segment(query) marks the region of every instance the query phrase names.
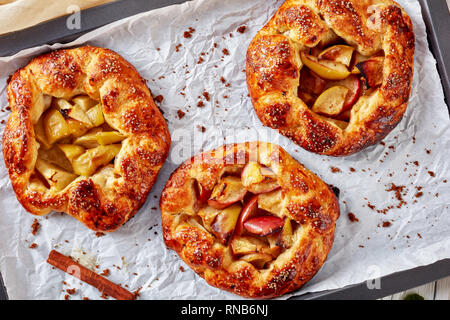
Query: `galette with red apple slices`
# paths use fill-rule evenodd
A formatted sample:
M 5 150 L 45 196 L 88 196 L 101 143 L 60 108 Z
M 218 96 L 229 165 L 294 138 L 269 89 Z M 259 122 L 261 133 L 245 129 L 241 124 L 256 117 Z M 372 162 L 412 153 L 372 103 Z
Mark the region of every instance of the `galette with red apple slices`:
M 254 108 L 263 125 L 277 130 L 308 151 L 333 156 L 344 156 L 352 154 L 380 141 L 400 122 L 407 107 L 412 85 L 414 52 L 414 34 L 410 18 L 396 2 L 388 0 L 287 0 L 252 41 L 247 51 L 247 82 Z
M 17 198 L 26 210 L 35 215 L 45 215 L 52 211 L 65 212 L 79 220 L 92 230 L 103 232 L 114 231 L 130 219 L 144 203 L 168 154 L 170 143 L 170 136 L 167 125 L 155 103 L 145 82 L 134 67 L 117 53 L 107 49 L 89 46 L 73 49 L 59 50 L 37 57 L 13 75 L 7 87 L 7 92 L 11 113 L 4 132 L 2 143 L 5 162 Z
M 214 150 L 196 156 L 182 164 L 171 176 L 162 193 L 160 201 L 163 234 L 166 245 L 177 252 L 182 259 L 211 285 L 245 297 L 258 298 L 272 298 L 298 289 L 313 277 L 325 261 L 333 243 L 335 224 L 340 212 L 337 199 L 331 188 L 277 145 L 260 142 L 226 145 Z

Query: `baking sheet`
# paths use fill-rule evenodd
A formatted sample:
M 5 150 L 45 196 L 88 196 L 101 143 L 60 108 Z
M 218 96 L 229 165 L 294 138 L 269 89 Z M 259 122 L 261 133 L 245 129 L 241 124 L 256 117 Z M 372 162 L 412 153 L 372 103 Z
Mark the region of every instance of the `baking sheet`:
M 97 271 L 110 270 L 110 280 L 126 285 L 129 290 L 139 290 L 143 299 L 225 299 L 238 297 L 209 286 L 182 263 L 175 253 L 165 249 L 162 239 L 158 206 L 158 197 L 167 178 L 179 163 L 200 151 L 219 146 L 223 143 L 258 139 L 278 143 L 327 182 L 341 188 L 341 217 L 338 222 L 335 243 L 326 263 L 313 280 L 296 294 L 337 288 L 450 257 L 450 220 L 448 216 L 449 184 L 442 182 L 448 178 L 449 119 L 433 57 L 429 51 L 419 3 L 415 1 L 400 1 L 413 19 L 416 35 L 416 68 L 410 105 L 401 123 L 381 144 L 344 159 L 327 158 L 306 152 L 272 130 L 262 127 L 251 106 L 245 83 L 245 51 L 250 41 L 283 1 L 248 1 L 244 4 L 234 0 L 225 2 L 198 0 L 128 18 L 92 32 L 67 46 L 55 45 L 50 48 L 57 48 L 88 43 L 114 49 L 135 65 L 145 79 L 155 96 L 161 95 L 165 98 L 160 105 L 168 122 L 174 140 L 171 154 L 144 208 L 119 231 L 100 238 L 69 216 L 55 213 L 45 218 L 38 218 L 41 228 L 36 236 L 31 235 L 31 224 L 35 218 L 24 211 L 16 201 L 2 159 L 0 166 L 0 268 L 11 299 L 46 299 L 65 298 L 67 288 L 78 288 L 72 298 L 99 298 L 100 294 L 94 289 L 52 268 L 45 263 L 49 251 L 54 248 L 80 258 L 81 262 Z M 0 83 L 5 83 L 8 75 L 27 63 L 31 57 L 49 50 L 49 45 L 27 50 L 13 57 L 0 58 Z M 1 107 L 7 104 L 3 84 L 0 99 Z M 360 222 L 351 222 L 346 215 L 352 211 Z M 195 28 L 191 38 L 183 37 L 188 28 Z M 247 27 L 244 33 L 236 31 L 243 24 Z M 8 112 L 1 112 L 0 119 L 6 120 Z M 28 247 L 33 243 L 38 244 L 34 250 Z M 202 95 L 209 92 L 209 101 Z M 202 100 L 204 107 L 197 107 Z M 201 125 L 207 130 L 202 134 Z M 392 182 L 399 188 L 392 189 Z

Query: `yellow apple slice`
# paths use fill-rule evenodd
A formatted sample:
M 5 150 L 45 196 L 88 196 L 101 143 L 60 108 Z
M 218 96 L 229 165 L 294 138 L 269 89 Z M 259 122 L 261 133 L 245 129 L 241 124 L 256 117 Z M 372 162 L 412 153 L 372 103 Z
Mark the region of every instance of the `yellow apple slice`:
M 120 142 L 126 138 L 126 136 L 117 131 L 106 132 L 100 131 L 102 132 L 89 133 L 78 138 L 74 140 L 74 144 L 82 146 L 88 148 L 92 148 L 96 147 L 100 145 L 108 145 Z
M 326 60 L 320 60 L 316 57 L 307 54 L 302 51 L 301 57 L 302 62 L 312 71 L 320 77 L 324 79 L 331 80 L 340 80 L 344 79 L 350 75 L 350 72 L 344 64 L 332 61 Z
M 239 177 L 232 176 L 228 176 L 221 179 L 217 185 L 213 189 L 211 196 L 208 200 L 208 205 L 216 209 L 223 209 L 237 202 L 242 200 L 246 195 L 247 191 L 242 184 Z
M 92 123 L 94 127 L 97 127 L 101 125 L 105 122 L 104 118 L 101 104 L 98 104 L 88 110 L 87 111 L 86 113 Z
M 54 145 L 53 147 L 47 150 L 41 149 L 38 150 L 38 158 L 41 158 L 40 159 L 56 165 L 66 171 L 69 172 L 73 173 L 72 165 L 70 161 L 66 158 L 65 154 L 58 148 Z
M 290 220 L 291 219 L 285 219 L 285 221 L 282 230 L 279 235 L 277 241 L 277 245 L 284 248 L 289 248 L 292 246 L 293 242 L 293 231 L 292 224 Z
M 356 64 L 356 66 L 361 73 L 365 80 L 368 87 L 371 88 L 376 87 L 382 84 L 383 78 L 383 71 L 384 57 L 378 56 L 380 57 L 373 57 L 365 61 Z
M 73 162 L 73 160 L 85 152 L 85 148 L 84 147 L 72 144 L 59 144 L 58 146 L 60 150 L 64 153 L 67 159 L 71 162 Z
M 38 122 L 34 127 L 35 136 L 40 145 L 40 148 L 47 150 L 51 148 L 51 144 L 47 141 L 47 139 L 43 123 L 43 117 L 41 117 Z
M 74 104 L 79 106 L 82 110 L 86 112 L 87 110 L 91 108 L 97 104 L 97 101 L 96 101 L 92 99 L 89 96 L 85 95 L 81 95 L 83 96 L 78 96 L 72 99 L 72 101 Z
M 350 46 L 346 45 L 336 45 L 328 48 L 321 52 L 318 57 L 320 59 L 318 60 L 323 59 L 332 61 L 343 64 L 348 67 L 349 67 L 353 56 L 354 48 Z
M 75 138 L 79 137 L 85 134 L 89 130 L 91 126 L 85 124 L 77 120 L 75 120 L 71 118 L 67 118 L 66 121 L 72 136 Z
M 263 238 L 259 238 L 251 236 L 234 236 L 231 242 L 231 246 L 232 250 L 235 255 L 244 255 L 252 253 L 263 253 L 270 254 L 272 250 L 267 244 L 267 243 L 263 241 Z
M 62 190 L 74 180 L 75 180 L 77 176 L 71 173 L 66 172 L 58 167 L 44 160 L 38 158 L 35 165 L 36 169 L 46 180 L 50 186 L 58 191 Z
M 282 211 L 283 207 L 282 198 L 282 193 L 281 189 L 277 189 L 279 190 L 271 191 L 273 192 L 263 193 L 258 195 L 258 207 L 263 210 L 267 211 L 278 216 L 282 218 L 283 216 Z
M 114 144 L 110 145 L 104 146 L 99 146 L 95 148 L 88 150 L 78 157 L 74 159 L 72 164 L 75 173 L 79 175 L 86 176 L 91 176 L 99 167 L 107 164 L 113 160 L 120 150 L 122 146 L 121 144 Z
M 214 222 L 211 227 L 215 235 L 223 244 L 227 244 L 233 233 L 237 223 L 242 207 L 240 204 L 235 204 L 229 207 L 228 207 L 221 212 L 216 218 Z
M 253 265 L 257 268 L 260 269 L 264 268 L 265 264 L 273 260 L 272 256 L 268 254 L 257 253 L 253 253 L 240 257 L 240 259 L 252 264 Z
M 198 215 L 202 218 L 203 224 L 208 231 L 212 232 L 212 227 L 211 227 L 216 218 L 222 211 L 222 210 L 215 209 L 209 206 L 207 206 L 198 211 Z
M 58 110 L 54 109 L 50 109 L 43 115 L 43 125 L 45 133 L 48 143 L 52 144 L 57 141 L 63 138 L 68 137 L 71 133 L 67 124 L 62 114 Z
M 324 91 L 318 98 L 312 107 L 312 111 L 319 114 L 327 116 L 335 116 L 339 114 L 343 111 L 344 105 L 349 89 L 343 86 L 334 86 Z

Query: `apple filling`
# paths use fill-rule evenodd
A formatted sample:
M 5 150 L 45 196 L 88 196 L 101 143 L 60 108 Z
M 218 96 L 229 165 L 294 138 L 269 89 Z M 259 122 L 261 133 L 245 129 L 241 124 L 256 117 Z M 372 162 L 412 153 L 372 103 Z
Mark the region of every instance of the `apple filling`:
M 333 119 L 335 123 L 344 129 L 347 126 L 350 119 L 352 107 L 355 105 L 361 96 L 369 96 L 382 84 L 384 56 L 379 54 L 372 57 L 363 56 L 359 53 L 351 46 L 344 44 L 336 44 L 323 49 L 316 47 L 311 49 L 309 53 L 305 52 L 300 52 L 300 57 L 304 66 L 301 70 L 300 75 L 300 83 L 298 89 L 298 95 L 312 111 L 320 115 Z
M 283 213 L 284 199 L 282 191 L 276 175 L 271 169 L 256 162 L 250 162 L 231 173 L 226 171 L 212 189 L 208 191 L 199 184 L 197 188 L 198 210 L 195 216 L 186 216 L 189 224 L 213 235 L 219 243 L 227 247 L 234 259 L 246 261 L 259 269 L 269 268 L 270 263 L 286 250 L 292 246 L 295 231 L 298 226 L 296 222 L 290 219 Z
M 44 112 L 34 126 L 35 138 L 39 145 L 35 171 L 31 178 L 31 182 L 56 191 L 61 191 L 79 176 L 91 176 L 105 166 L 111 163 L 121 149 L 122 143 L 126 136 L 110 127 L 105 121 L 101 104 L 85 95 L 74 97 L 70 101 L 63 99 L 44 95 Z

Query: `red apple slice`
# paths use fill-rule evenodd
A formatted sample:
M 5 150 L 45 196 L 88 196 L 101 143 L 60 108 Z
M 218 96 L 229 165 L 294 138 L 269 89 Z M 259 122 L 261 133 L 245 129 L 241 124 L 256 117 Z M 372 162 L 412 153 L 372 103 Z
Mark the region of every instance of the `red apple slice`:
M 257 184 L 254 184 L 247 187 L 248 191 L 255 194 L 261 194 L 271 192 L 275 190 L 280 188 L 280 186 L 277 180 L 270 179 L 266 179 L 268 180 Z
M 229 240 L 233 234 L 237 224 L 238 218 L 241 212 L 242 208 L 240 204 L 236 204 L 223 210 L 222 212 L 218 214 L 214 222 L 211 226 L 211 228 L 214 234 L 223 244 L 227 244 Z
M 201 183 L 197 181 L 198 195 L 197 194 L 199 202 L 203 204 L 207 202 L 210 197 L 212 193 L 212 190 L 210 189 L 205 188 Z
M 326 84 L 327 84 L 327 81 L 321 78 L 316 74 L 310 70 L 306 68 L 304 68 L 301 70 L 299 86 L 301 92 L 307 93 L 315 95 L 319 95 L 323 90 L 324 89 Z
M 372 88 L 381 85 L 383 78 L 383 71 L 384 57 L 377 56 L 379 57 L 373 57 L 365 61 L 356 64 L 356 66 L 359 70 L 366 81 L 367 87 Z
M 301 51 L 301 59 L 304 64 L 312 71 L 316 74 L 323 79 L 332 80 L 341 80 L 347 78 L 350 74 L 350 72 L 344 64 L 328 60 L 320 60 L 316 57 L 307 54 Z
M 281 218 L 274 216 L 261 216 L 257 217 L 247 220 L 244 224 L 244 228 L 249 232 L 253 234 L 261 236 L 265 236 L 279 231 L 283 228 L 284 222 Z
M 334 81 L 327 84 L 326 89 L 330 88 L 334 86 L 343 86 L 349 89 L 349 91 L 347 95 L 346 96 L 345 101 L 343 107 L 343 111 L 349 110 L 356 103 L 360 96 L 361 95 L 362 87 L 361 83 L 357 75 L 352 75 L 347 78 L 343 80 L 338 81 Z
M 219 182 L 214 188 L 212 192 L 211 197 L 207 202 L 212 207 L 220 210 L 225 208 L 243 199 L 247 192 L 246 188 L 242 185 L 240 177 L 229 176 L 222 178 Z
M 242 210 L 236 226 L 235 233 L 236 236 L 240 236 L 242 234 L 243 228 L 243 224 L 251 217 L 257 212 L 258 206 L 258 196 L 253 196 L 244 206 Z
M 335 45 L 326 49 L 319 54 L 318 58 L 320 59 L 324 59 L 333 61 L 344 64 L 348 67 L 349 67 L 353 56 L 354 48 L 350 46 L 346 45 Z
M 312 111 L 319 114 L 327 116 L 335 116 L 339 114 L 343 111 L 344 105 L 349 89 L 343 86 L 333 86 L 322 93 L 318 98 L 312 107 Z

